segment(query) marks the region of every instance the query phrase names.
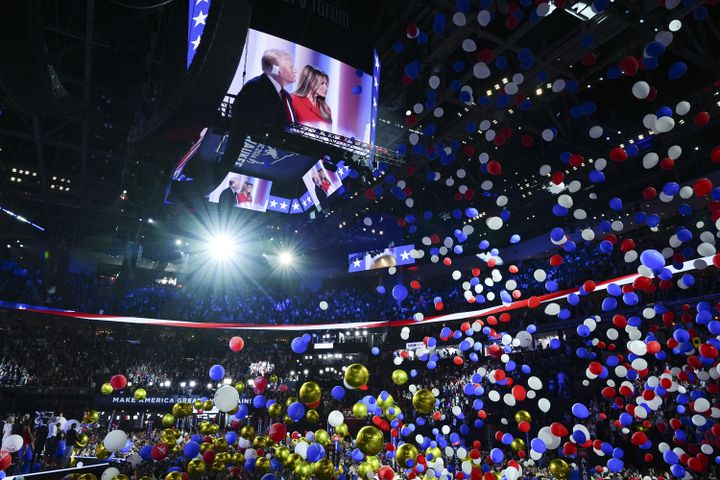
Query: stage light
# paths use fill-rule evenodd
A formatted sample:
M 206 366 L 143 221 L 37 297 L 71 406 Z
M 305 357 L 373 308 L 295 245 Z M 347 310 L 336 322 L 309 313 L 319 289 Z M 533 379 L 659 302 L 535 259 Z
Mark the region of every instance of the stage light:
M 176 245 L 179 246 L 183 243 L 182 242 L 180 239 L 176 239 L 175 242 Z
M 208 249 L 210 254 L 216 259 L 225 259 L 233 256 L 236 251 L 236 245 L 232 238 L 228 235 L 220 234 L 212 237 L 208 243 Z
M 287 251 L 284 251 L 279 254 L 278 259 L 280 264 L 284 266 L 287 266 L 292 264 L 294 260 L 294 257 L 292 253 Z

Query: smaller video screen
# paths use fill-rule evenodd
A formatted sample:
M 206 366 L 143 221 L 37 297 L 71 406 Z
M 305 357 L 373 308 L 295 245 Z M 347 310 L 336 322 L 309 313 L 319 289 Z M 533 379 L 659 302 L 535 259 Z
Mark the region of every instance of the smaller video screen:
M 413 244 L 390 247 L 383 249 L 370 250 L 364 252 L 352 253 L 348 255 L 349 267 L 349 273 L 357 272 L 414 264 L 415 259 L 412 253 L 415 247 Z

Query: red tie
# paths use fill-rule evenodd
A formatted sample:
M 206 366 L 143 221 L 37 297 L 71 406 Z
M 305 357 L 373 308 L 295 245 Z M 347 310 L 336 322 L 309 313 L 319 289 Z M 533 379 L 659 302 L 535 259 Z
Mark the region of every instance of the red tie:
M 283 87 L 280 91 L 281 96 L 285 110 L 288 122 L 292 123 L 296 123 L 296 120 L 293 108 L 292 107 L 292 101 L 290 95 Z

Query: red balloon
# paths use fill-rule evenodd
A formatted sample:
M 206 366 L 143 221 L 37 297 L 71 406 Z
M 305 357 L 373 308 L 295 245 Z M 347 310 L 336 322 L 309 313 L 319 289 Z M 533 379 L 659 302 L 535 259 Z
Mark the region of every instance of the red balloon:
M 378 474 L 379 479 L 384 480 L 391 480 L 393 479 L 395 474 L 393 470 L 390 466 L 384 465 L 379 469 Z
M 643 198 L 647 200 L 649 200 L 653 199 L 657 196 L 657 192 L 655 188 L 651 187 L 646 187 L 643 191 Z
M 549 262 L 551 266 L 556 267 L 562 264 L 563 260 L 562 256 L 558 254 L 556 254 L 551 257 L 550 258 Z
M 592 53 L 586 53 L 581 59 L 581 63 L 585 66 L 591 66 L 595 64 L 596 62 L 596 58 L 594 54 Z
M 527 393 L 526 389 L 522 386 L 521 385 L 517 385 L 512 388 L 512 394 L 515 399 L 519 401 L 523 401 L 526 397 Z
M 0 451 L 0 471 L 4 470 L 11 465 L 12 459 L 12 454 L 6 451 Z
M 169 448 L 167 444 L 163 443 L 159 443 L 152 447 L 151 452 L 151 456 L 155 461 L 160 461 L 166 458 L 169 452 Z
M 235 336 L 230 339 L 229 343 L 229 347 L 233 352 L 237 352 L 241 351 L 244 347 L 244 342 L 243 338 L 238 336 Z
M 562 424 L 558 422 L 553 422 L 550 427 L 551 431 L 555 436 L 559 437 L 563 437 L 569 435 L 569 433 L 566 427 Z
M 421 286 L 420 282 L 417 280 L 412 280 L 410 283 L 411 288 L 418 290 Z
M 462 357 L 458 356 L 455 356 L 453 360 L 454 364 L 458 366 L 462 365 L 464 363 Z
M 622 162 L 626 160 L 627 160 L 628 156 L 627 152 L 622 148 L 618 147 L 614 147 L 609 153 L 610 159 L 616 162 Z
M 491 160 L 487 165 L 487 169 L 490 174 L 495 176 L 500 175 L 502 171 L 502 167 L 500 163 L 496 160 Z
M 202 456 L 203 460 L 206 464 L 210 464 L 214 462 L 216 455 L 216 453 L 212 450 L 207 450 Z
M 285 424 L 281 422 L 278 422 L 271 425 L 269 429 L 268 434 L 269 438 L 276 442 L 280 442 L 282 440 L 286 438 L 287 430 Z
M 563 183 L 564 179 L 564 175 L 561 171 L 557 171 L 552 173 L 551 178 L 552 182 L 557 185 Z
M 586 292 L 590 293 L 593 292 L 596 286 L 595 282 L 591 280 L 588 280 L 583 283 L 583 288 Z
M 518 430 L 524 433 L 526 433 L 530 431 L 531 425 L 530 423 L 524 420 L 518 424 Z
M 707 124 L 710 120 L 710 116 L 708 112 L 704 111 L 700 112 L 695 115 L 694 120 L 695 124 L 699 126 L 703 126 Z
M 537 296 L 533 296 L 528 299 L 528 307 L 531 308 L 537 308 L 540 304 L 540 300 Z
M 711 180 L 706 178 L 702 178 L 697 180 L 693 187 L 695 195 L 699 197 L 703 197 L 707 196 L 711 192 L 713 188 L 713 184 Z
M 254 380 L 254 384 L 253 389 L 255 394 L 258 395 L 263 394 L 267 388 L 268 384 L 268 380 L 264 377 L 258 377 Z
M 620 67 L 624 74 L 630 76 L 634 76 L 637 74 L 639 67 L 639 62 L 635 57 L 631 56 L 627 56 L 620 60 Z
M 703 344 L 699 347 L 699 351 L 702 356 L 710 358 L 717 358 L 718 354 L 718 350 L 713 346 L 709 344 Z
M 673 159 L 669 157 L 664 157 L 660 162 L 660 168 L 663 170 L 669 170 L 673 168 L 674 166 L 674 161 Z
M 127 380 L 125 376 L 121 374 L 116 374 L 110 379 L 110 383 L 114 390 L 120 390 L 124 388 L 127 384 Z
M 712 150 L 711 155 L 711 161 L 714 163 L 720 163 L 720 146 L 717 146 Z

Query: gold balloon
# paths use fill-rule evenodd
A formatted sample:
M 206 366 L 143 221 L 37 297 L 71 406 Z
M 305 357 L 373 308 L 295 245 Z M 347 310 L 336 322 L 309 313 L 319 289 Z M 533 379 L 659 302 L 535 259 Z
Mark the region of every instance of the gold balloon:
M 412 401 L 414 407 L 419 413 L 424 414 L 430 413 L 434 409 L 435 405 L 435 397 L 431 391 L 426 389 L 417 390 L 413 396 Z
M 388 394 L 386 399 L 383 400 L 382 395 L 382 394 L 377 397 L 376 401 L 379 406 L 384 410 L 386 410 L 394 405 L 394 400 L 392 396 Z
M 192 411 L 192 405 L 183 402 L 179 402 L 174 404 L 171 411 L 173 416 L 177 418 L 183 418 L 189 415 Z M 190 405 L 190 413 L 187 413 L 187 409 L 186 405 Z
M 404 370 L 400 369 L 395 369 L 397 370 L 394 370 L 391 376 L 392 381 L 397 385 L 401 385 L 405 384 L 408 380 L 409 379 L 408 375 Z
M 187 463 L 187 471 L 189 475 L 194 476 L 198 476 L 202 475 L 205 471 L 205 463 L 201 458 L 196 458 Z
M 169 473 L 165 476 L 165 480 L 182 480 L 182 473 L 177 471 L 174 471 Z
M 228 449 L 229 445 L 227 441 L 224 437 L 220 437 L 213 440 L 213 449 L 219 452 L 224 452 Z
M 319 401 L 321 397 L 321 389 L 319 385 L 315 382 L 309 381 L 311 382 L 305 382 L 301 387 L 299 393 L 300 401 L 306 404 L 313 404 Z
M 183 448 L 179 445 L 177 444 L 172 447 L 171 452 L 176 455 L 180 454 L 183 452 Z
M 236 382 L 234 386 L 238 393 L 243 393 L 246 387 L 244 382 L 240 381 L 241 382 Z
M 371 465 L 370 464 L 366 462 L 362 462 L 358 467 L 357 471 L 358 477 L 362 479 L 366 479 L 370 477 L 374 472 Z
M 193 402 L 193 406 L 195 410 L 203 410 L 203 408 L 204 402 L 201 400 L 196 400 Z
M 166 427 L 168 427 L 172 426 L 175 422 L 175 417 L 171 414 L 164 414 L 162 418 L 162 425 Z
M 364 426 L 359 431 L 356 437 L 356 443 L 358 448 L 366 455 L 370 456 L 377 455 L 382 449 L 384 442 L 383 434 L 377 427 L 371 426 Z
M 318 412 L 316 410 L 312 409 L 308 410 L 305 416 L 307 421 L 311 423 L 316 423 L 320 420 L 320 416 Z
M 212 409 L 214 405 L 212 400 L 206 400 L 203 404 L 202 408 L 203 410 L 208 411 L 212 410 Z
M 318 429 L 314 434 L 314 441 L 324 446 L 325 446 L 329 445 L 331 440 L 329 434 L 326 430 L 322 429 Z
M 286 399 L 286 406 L 290 406 L 293 403 L 298 401 L 297 397 L 293 396 L 291 396 Z
M 334 465 L 331 460 L 327 458 L 324 458 L 319 461 L 314 463 L 312 467 L 312 471 L 315 476 L 319 480 L 330 480 L 334 477 L 335 473 Z
M 268 408 L 268 413 L 269 413 L 271 417 L 278 417 L 283 414 L 282 413 L 282 406 L 278 403 L 272 403 Z
M 256 460 L 255 467 L 255 472 L 258 476 L 262 476 L 270 471 L 270 461 L 267 457 L 263 456 L 259 456 Z
M 279 460 L 281 464 L 284 464 L 287 459 L 290 455 L 291 454 L 289 448 L 285 446 L 284 446 L 277 448 L 275 451 L 275 457 Z
M 100 419 L 99 412 L 98 412 L 94 410 L 90 410 L 84 415 L 83 420 L 83 422 L 89 424 L 97 423 Z
M 109 383 L 103 383 L 101 387 L 101 393 L 105 395 L 110 395 L 114 390 L 111 384 Z
M 357 389 L 367 384 L 369 377 L 369 372 L 365 366 L 361 364 L 356 363 L 348 366 L 345 372 L 344 377 L 345 381 L 350 388 Z
M 312 468 L 307 463 L 303 462 L 298 462 L 300 463 L 296 464 L 293 470 L 296 479 L 301 480 L 305 480 L 311 477 L 312 472 Z
M 221 472 L 225 471 L 225 465 L 223 462 L 216 459 L 216 460 L 213 461 L 212 465 L 212 469 L 217 472 Z
M 436 460 L 442 456 L 442 452 L 440 448 L 438 447 L 428 447 L 425 451 L 425 456 L 429 458 L 429 459 Z
M 403 443 L 396 451 L 396 459 L 399 465 L 403 467 L 403 468 L 408 467 L 408 460 L 415 462 L 419 452 L 415 445 L 408 443 Z
M 352 408 L 352 412 L 354 416 L 358 418 L 362 418 L 366 416 L 368 412 L 367 406 L 363 403 L 357 402 L 359 403 L 354 404 Z
M 248 440 L 252 439 L 255 435 L 255 428 L 249 425 L 244 425 L 240 430 L 240 436 L 245 439 Z
M 242 465 L 244 464 L 245 460 L 244 454 L 239 452 L 235 452 L 232 456 L 232 463 L 237 466 Z
M 127 475 L 121 474 L 119 474 L 114 477 L 113 476 L 113 480 L 128 480 L 128 479 Z
M 300 462 L 302 461 L 302 457 L 298 454 L 296 453 L 292 453 L 292 454 L 288 456 L 284 464 L 284 466 L 290 470 L 293 470 L 296 465 Z
M 78 477 L 78 480 L 97 480 L 97 478 L 94 474 L 90 473 L 86 473 L 81 475 Z
M 278 381 L 278 376 L 275 374 L 271 374 L 269 377 L 270 384 L 271 383 L 277 383 Z
M 288 426 L 294 423 L 294 421 L 290 416 L 286 415 L 284 415 L 283 418 L 283 423 Z
M 377 456 L 371 456 L 366 458 L 366 462 L 370 465 L 374 472 L 380 471 L 379 470 L 381 466 L 382 466 Z
M 209 427 L 209 433 L 213 434 L 217 434 L 219 432 L 220 428 L 218 424 L 211 424 Z
M 173 444 L 176 442 L 177 438 L 175 434 L 172 430 L 173 429 L 166 429 L 161 432 L 160 437 L 160 438 L 163 443 L 169 444 Z
M 101 441 L 97 446 L 95 451 L 97 459 L 104 459 L 108 458 L 111 454 L 111 452 L 107 451 L 104 446 L 104 445 Z
M 232 456 L 229 452 L 225 451 L 221 452 L 216 455 L 216 460 L 219 460 L 226 464 L 231 462 L 232 460 Z
M 520 410 L 515 413 L 514 418 L 514 419 L 518 424 L 524 421 L 530 422 L 532 418 L 530 413 L 525 410 Z
M 524 450 L 526 446 L 525 442 L 520 438 L 514 438 L 510 445 L 514 452 L 518 452 Z
M 204 453 L 212 448 L 212 444 L 208 442 L 203 442 L 200 446 L 200 450 L 201 454 L 205 454 Z
M 142 388 L 138 388 L 133 392 L 133 397 L 137 400 L 142 400 L 146 398 L 147 394 L 146 390 Z
M 349 429 L 347 425 L 348 424 L 343 423 L 335 427 L 335 433 L 344 437 L 348 435 L 349 433 Z
M 84 433 L 78 435 L 76 439 L 75 446 L 79 448 L 83 448 L 86 447 L 89 440 L 88 435 Z
M 564 480 L 568 477 L 570 472 L 570 468 L 566 461 L 562 459 L 556 458 L 549 461 L 549 469 L 553 476 L 560 480 Z

